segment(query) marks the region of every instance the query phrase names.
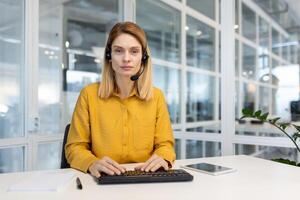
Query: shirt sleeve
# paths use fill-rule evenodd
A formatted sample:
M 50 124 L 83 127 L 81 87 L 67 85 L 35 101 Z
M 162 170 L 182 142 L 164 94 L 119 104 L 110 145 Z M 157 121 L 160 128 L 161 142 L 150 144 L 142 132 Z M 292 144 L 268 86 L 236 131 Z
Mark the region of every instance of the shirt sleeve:
M 154 142 L 154 153 L 163 158 L 171 164 L 173 163 L 176 157 L 174 149 L 174 138 L 169 115 L 166 102 L 163 95 L 161 91 L 159 91 L 158 96 L 156 120 L 156 126 Z
M 67 142 L 65 146 L 65 150 L 66 158 L 71 167 L 82 171 L 87 173 L 88 168 L 94 161 L 99 159 L 90 151 L 91 140 L 90 133 L 91 135 L 90 129 L 89 108 L 88 99 L 88 95 L 84 88 L 80 94 L 76 104 L 72 119 L 68 136 Z

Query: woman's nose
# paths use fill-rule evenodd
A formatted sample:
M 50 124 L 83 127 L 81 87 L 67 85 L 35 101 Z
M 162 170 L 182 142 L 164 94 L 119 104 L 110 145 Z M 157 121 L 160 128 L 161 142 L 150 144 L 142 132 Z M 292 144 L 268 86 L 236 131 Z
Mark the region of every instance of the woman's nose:
M 130 53 L 127 51 L 124 52 L 123 60 L 125 61 L 129 61 L 130 59 Z

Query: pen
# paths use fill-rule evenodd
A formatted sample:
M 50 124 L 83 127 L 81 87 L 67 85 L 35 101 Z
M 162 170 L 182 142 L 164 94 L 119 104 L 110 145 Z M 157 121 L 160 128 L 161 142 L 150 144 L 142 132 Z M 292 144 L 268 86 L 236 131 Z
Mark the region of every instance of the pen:
M 78 176 L 76 179 L 77 189 L 82 190 L 83 186 L 82 188 L 82 184 Z

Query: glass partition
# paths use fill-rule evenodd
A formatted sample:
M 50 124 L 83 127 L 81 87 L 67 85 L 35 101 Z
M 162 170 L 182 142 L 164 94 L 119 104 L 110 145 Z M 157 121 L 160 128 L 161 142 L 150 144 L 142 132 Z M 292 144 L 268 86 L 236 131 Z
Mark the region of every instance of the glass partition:
M 1 14 L 0 23 L 0 91 L 0 138 L 12 138 L 25 136 L 22 128 L 24 125 L 24 111 L 23 113 L 24 95 L 23 81 L 24 73 L 24 46 L 25 42 L 24 39 L 25 29 L 24 25 L 25 15 L 24 11 L 25 7 L 24 1 L 20 0 L 13 1 L 4 1 L 0 3 L 0 10 Z
M 242 55 L 242 76 L 248 79 L 255 79 L 256 75 L 256 50 L 252 47 L 249 46 L 245 44 L 243 44 Z
M 89 1 L 57 1 L 45 0 L 40 2 L 39 11 L 40 9 L 39 30 L 39 91 L 38 89 L 39 100 L 40 134 L 57 134 L 63 132 L 66 124 L 70 123 L 74 107 L 79 93 L 82 88 L 89 84 L 100 80 L 102 63 L 107 35 L 114 24 L 119 21 L 122 14 L 119 10 L 119 0 Z
M 256 42 L 256 15 L 254 11 L 252 10 L 247 6 L 243 3 L 242 4 L 242 35 L 246 38 L 254 42 Z
M 208 17 L 214 20 L 215 20 L 215 8 L 216 0 L 203 1 L 195 0 L 187 0 L 186 3 L 189 7 L 198 11 Z
M 148 43 L 151 50 L 151 55 L 155 58 L 166 60 L 171 62 L 180 63 L 181 61 L 181 28 L 180 23 L 181 19 L 180 12 L 173 8 L 161 2 L 157 1 L 140 0 L 136 2 L 136 21 L 145 31 L 147 35 Z
M 15 172 L 24 171 L 25 169 L 25 147 L 12 147 L 10 148 L 1 148 L 0 151 L 0 174 L 2 173 Z
M 165 67 L 163 66 L 155 65 L 153 69 L 154 79 L 154 85 L 162 90 L 165 96 L 168 106 L 168 108 L 170 116 L 172 123 L 180 123 L 181 119 L 180 118 L 181 111 L 180 110 L 181 101 L 180 100 L 180 91 L 179 91 L 181 83 L 180 82 L 180 75 L 179 70 Z
M 187 140 L 186 143 L 186 158 L 195 158 L 208 157 L 221 156 L 221 143 L 217 142 L 203 141 L 191 140 Z
M 215 79 L 213 76 L 201 75 L 203 74 L 188 73 L 187 76 L 187 101 L 186 110 L 187 108 L 186 121 L 189 122 L 194 122 L 201 121 L 214 120 L 216 116 L 215 115 L 215 103 L 216 105 L 215 98 L 216 93 L 215 88 Z
M 186 37 L 187 47 L 186 55 L 187 57 L 187 65 L 207 70 L 214 71 L 215 71 L 215 30 L 209 26 L 191 17 L 187 17 Z

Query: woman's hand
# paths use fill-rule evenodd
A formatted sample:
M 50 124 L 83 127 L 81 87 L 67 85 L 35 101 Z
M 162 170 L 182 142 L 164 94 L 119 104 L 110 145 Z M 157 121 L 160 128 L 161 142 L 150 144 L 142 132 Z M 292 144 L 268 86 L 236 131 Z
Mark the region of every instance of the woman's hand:
M 167 161 L 165 160 L 161 157 L 155 154 L 153 154 L 145 163 L 139 166 L 135 167 L 135 170 L 139 170 L 149 172 L 149 171 L 153 172 L 157 170 L 162 167 L 163 168 L 166 170 L 168 170 L 169 169 Z
M 103 158 L 92 163 L 88 169 L 90 173 L 94 176 L 98 178 L 101 176 L 100 172 L 103 172 L 107 174 L 112 175 L 116 174 L 120 175 L 120 174 L 125 172 L 126 170 L 126 168 L 117 163 L 117 162 L 106 156 Z

